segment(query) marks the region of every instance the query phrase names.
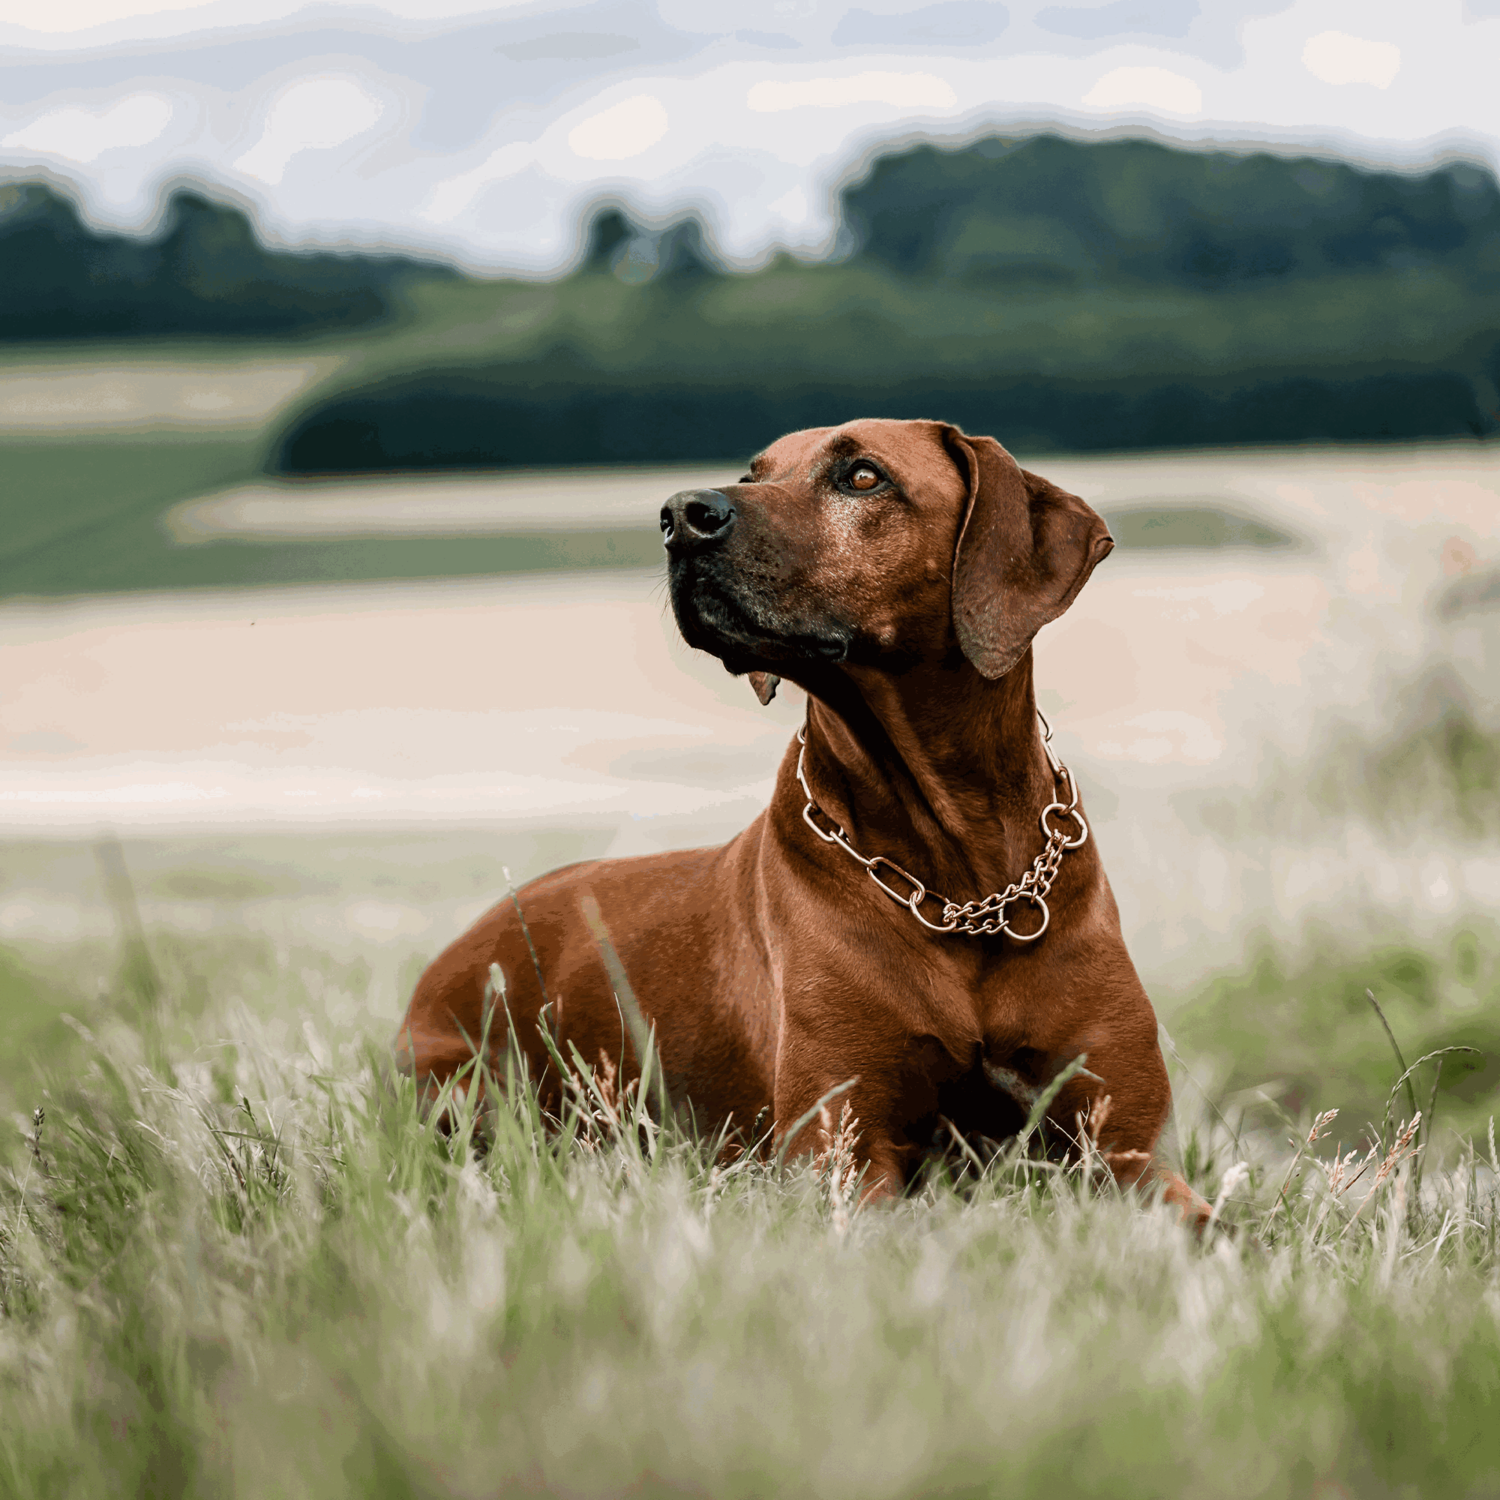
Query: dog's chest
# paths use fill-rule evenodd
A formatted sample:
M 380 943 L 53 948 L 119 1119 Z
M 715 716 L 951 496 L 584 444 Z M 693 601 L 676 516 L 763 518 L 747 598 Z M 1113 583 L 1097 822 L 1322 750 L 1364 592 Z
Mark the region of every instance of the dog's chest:
M 916 1150 L 946 1149 L 955 1144 L 955 1133 L 972 1144 L 1003 1141 L 1021 1131 L 1050 1078 L 1046 1056 L 1033 1048 L 1007 1043 L 977 1044 L 968 1062 L 958 1061 L 936 1037 L 915 1038 L 909 1045 L 895 1100 L 893 1126 Z

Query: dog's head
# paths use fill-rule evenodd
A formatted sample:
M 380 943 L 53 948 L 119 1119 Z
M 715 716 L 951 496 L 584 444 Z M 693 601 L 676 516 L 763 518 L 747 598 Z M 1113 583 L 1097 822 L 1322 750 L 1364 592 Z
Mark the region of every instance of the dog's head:
M 686 642 L 718 656 L 732 673 L 748 673 L 764 703 L 781 675 L 798 681 L 817 668 L 845 662 L 902 668 L 962 656 L 987 678 L 1001 677 L 1019 661 L 1039 627 L 1063 613 L 1113 543 L 1101 518 L 1082 500 L 1021 469 L 994 438 L 966 436 L 944 422 L 870 419 L 789 434 L 761 453 L 738 484 L 675 494 L 661 510 L 674 612 Z

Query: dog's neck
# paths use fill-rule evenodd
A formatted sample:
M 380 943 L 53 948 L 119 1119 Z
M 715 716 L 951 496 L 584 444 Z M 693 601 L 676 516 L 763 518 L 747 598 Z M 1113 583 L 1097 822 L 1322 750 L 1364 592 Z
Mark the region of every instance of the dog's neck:
M 1055 779 L 1042 744 L 1036 712 L 1030 648 L 1011 671 L 995 681 L 984 678 L 965 660 L 920 665 L 900 676 L 871 668 L 848 667 L 815 685 L 809 699 L 806 767 L 815 798 L 865 856 L 885 855 L 958 902 L 1001 889 L 1020 876 L 1042 846 L 1038 816 L 1055 795 Z

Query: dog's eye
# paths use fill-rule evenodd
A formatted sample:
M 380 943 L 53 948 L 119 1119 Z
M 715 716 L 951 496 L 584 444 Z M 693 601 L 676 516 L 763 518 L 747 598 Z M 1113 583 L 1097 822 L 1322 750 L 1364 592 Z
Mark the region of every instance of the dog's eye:
M 846 481 L 850 487 L 858 491 L 868 491 L 881 484 L 881 474 L 871 465 L 862 463 L 855 466 L 850 472 Z

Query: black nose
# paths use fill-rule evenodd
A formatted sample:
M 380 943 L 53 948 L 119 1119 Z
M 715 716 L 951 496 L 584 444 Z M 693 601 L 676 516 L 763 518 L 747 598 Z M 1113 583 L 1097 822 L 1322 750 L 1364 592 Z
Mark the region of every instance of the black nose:
M 722 541 L 731 529 L 736 515 L 735 508 L 725 495 L 716 490 L 694 490 L 680 492 L 669 499 L 663 507 L 660 516 L 660 523 L 666 545 L 676 550 L 696 549 Z

